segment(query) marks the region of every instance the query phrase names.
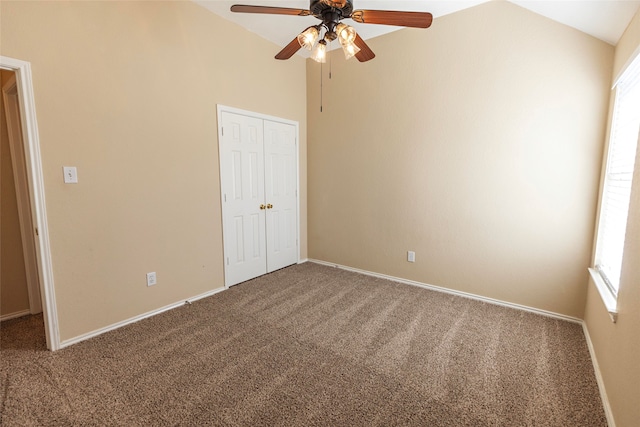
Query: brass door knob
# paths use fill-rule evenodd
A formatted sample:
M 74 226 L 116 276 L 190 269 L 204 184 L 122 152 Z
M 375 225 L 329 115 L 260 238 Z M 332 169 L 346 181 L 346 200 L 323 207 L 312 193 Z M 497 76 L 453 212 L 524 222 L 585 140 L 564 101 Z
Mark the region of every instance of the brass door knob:
M 267 204 L 267 209 L 272 209 L 273 207 L 273 205 L 271 204 Z
M 261 203 L 260 208 L 262 210 L 266 209 L 266 207 L 263 203 L 262 205 Z

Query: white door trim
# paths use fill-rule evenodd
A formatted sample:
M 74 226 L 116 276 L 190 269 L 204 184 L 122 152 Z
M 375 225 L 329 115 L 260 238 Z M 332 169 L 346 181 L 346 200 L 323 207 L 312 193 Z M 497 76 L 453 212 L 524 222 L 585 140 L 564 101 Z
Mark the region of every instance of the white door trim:
M 299 122 L 282 118 L 254 112 L 233 107 L 217 104 L 218 149 L 219 161 L 222 155 L 220 150 L 222 138 L 221 113 L 225 112 L 242 115 L 259 119 L 287 124 L 295 127 L 296 143 L 296 174 L 297 208 L 296 221 L 297 243 L 297 259 L 300 264 L 300 249 L 301 245 L 300 238 L 300 163 L 299 155 L 300 151 Z M 220 188 L 221 192 L 220 196 L 221 210 L 225 207 L 222 198 L 222 188 Z M 220 176 L 220 185 L 222 185 L 222 176 Z M 224 251 L 224 235 L 223 237 L 223 253 Z M 225 280 L 225 288 L 229 288 Z M 218 164 L 219 173 L 221 172 L 219 163 Z M 223 263 L 226 269 L 226 264 L 224 261 Z
M 55 297 L 53 273 L 47 220 L 42 166 L 31 71 L 30 63 L 0 55 L 0 68 L 14 71 L 16 76 L 17 90 L 20 103 L 20 110 L 24 152 L 32 213 L 32 223 L 37 229 L 36 252 L 44 321 L 47 348 L 53 351 L 60 348 L 60 341 L 58 319 Z
M 37 268 L 35 245 L 35 236 L 29 200 L 29 190 L 20 121 L 19 104 L 15 74 L 2 86 L 2 93 L 5 110 L 6 120 L 15 187 L 20 230 L 30 310 L 30 314 L 36 314 L 42 312 L 42 305 L 41 301 Z

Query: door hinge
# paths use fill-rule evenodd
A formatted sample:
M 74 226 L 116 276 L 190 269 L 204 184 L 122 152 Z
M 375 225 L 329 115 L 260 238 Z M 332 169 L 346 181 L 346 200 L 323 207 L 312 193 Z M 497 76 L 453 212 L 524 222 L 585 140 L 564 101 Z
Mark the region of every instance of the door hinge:
M 39 232 L 37 227 L 36 226 L 35 231 L 36 236 L 39 236 Z
M 226 265 L 229 265 L 229 259 L 227 256 L 226 261 Z
M 228 201 L 227 200 L 227 195 L 225 194 L 223 195 L 224 199 L 224 202 Z
M 221 133 L 223 137 L 224 135 L 224 127 L 221 127 Z

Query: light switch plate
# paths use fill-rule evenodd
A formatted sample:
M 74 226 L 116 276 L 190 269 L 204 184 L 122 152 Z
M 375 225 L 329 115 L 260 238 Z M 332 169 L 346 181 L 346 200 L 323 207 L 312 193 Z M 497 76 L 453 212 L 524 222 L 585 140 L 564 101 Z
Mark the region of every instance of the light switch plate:
M 63 166 L 64 179 L 64 183 L 78 183 L 77 171 L 76 167 L 69 167 L 65 166 L 64 168 Z

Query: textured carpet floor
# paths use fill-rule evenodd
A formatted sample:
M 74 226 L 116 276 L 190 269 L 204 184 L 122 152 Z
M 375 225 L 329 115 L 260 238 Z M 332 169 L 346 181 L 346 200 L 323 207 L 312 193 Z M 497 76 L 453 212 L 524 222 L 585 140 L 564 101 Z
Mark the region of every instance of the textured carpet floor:
M 40 315 L 11 320 L 1 324 L 0 397 L 2 426 L 53 425 L 208 425 L 231 426 L 357 425 L 478 426 L 607 426 L 585 339 L 579 325 L 306 262 L 242 284 L 221 293 L 53 353 L 46 351 Z

